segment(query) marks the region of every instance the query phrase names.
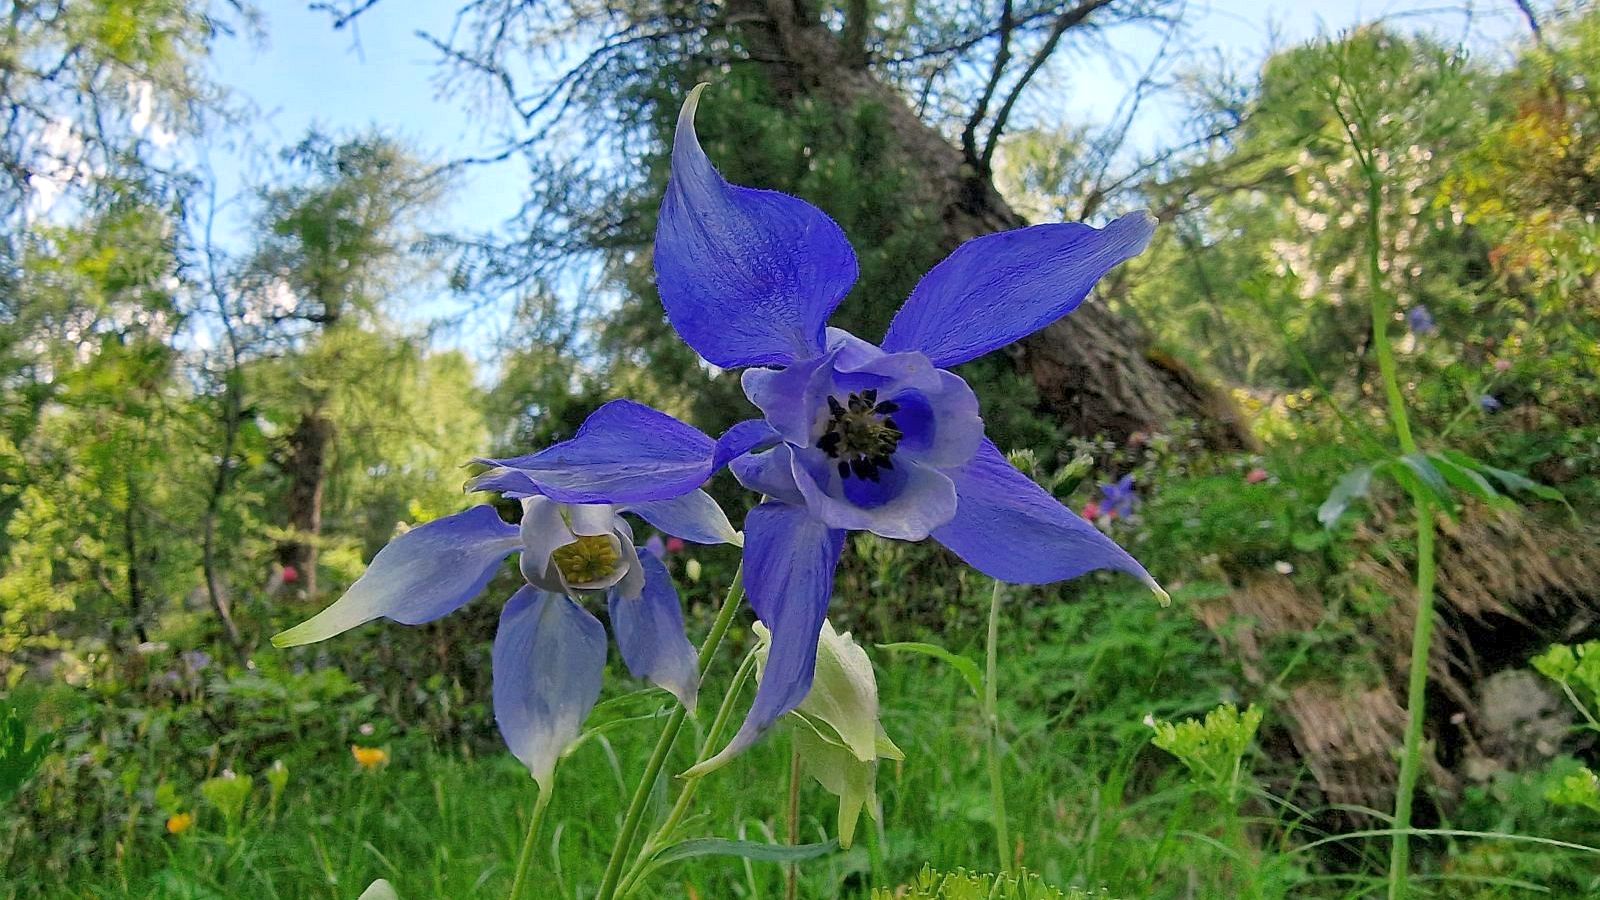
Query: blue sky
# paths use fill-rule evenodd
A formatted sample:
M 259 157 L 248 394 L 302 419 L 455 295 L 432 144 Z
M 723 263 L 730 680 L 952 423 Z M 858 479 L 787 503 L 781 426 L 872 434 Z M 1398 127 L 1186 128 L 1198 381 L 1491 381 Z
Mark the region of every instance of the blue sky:
M 240 191 L 264 171 L 259 149 L 292 145 L 313 125 L 337 135 L 375 126 L 405 139 L 426 156 L 440 161 L 480 152 L 495 145 L 492 120 L 457 97 L 441 96 L 436 83 L 438 55 L 415 32 L 448 33 L 456 3 L 439 0 L 384 0 L 350 27 L 335 32 L 326 13 L 311 12 L 304 0 L 274 4 L 263 12 L 264 43 L 236 36 L 223 41 L 214 57 L 215 77 L 240 101 L 250 104 L 249 139 L 207 149 L 223 198 Z M 1190 46 L 1214 48 L 1236 63 L 1253 68 L 1275 43 L 1279 47 L 1378 17 L 1392 18 L 1410 28 L 1428 28 L 1472 42 L 1503 37 L 1522 27 L 1510 0 L 1478 0 L 1470 26 L 1461 14 L 1418 14 L 1445 5 L 1435 0 L 1189 0 Z M 490 229 L 514 212 L 523 194 L 520 167 L 515 163 L 472 169 L 465 174 L 437 226 L 441 229 Z M 1061 117 L 1074 120 L 1109 118 L 1125 90 L 1109 67 L 1091 60 L 1059 93 Z M 1156 106 L 1143 113 L 1134 138 L 1148 147 L 1174 130 L 1173 111 Z M 1145 57 L 1157 48 L 1151 34 L 1130 29 L 1114 37 L 1121 52 Z M 440 307 L 426 300 L 411 309 L 415 318 L 437 314 Z M 444 344 L 468 343 L 471 335 L 456 334 L 442 340 Z M 236 240 L 243 234 L 236 221 L 223 229 Z M 492 332 L 496 323 L 478 323 Z
M 292 145 L 313 126 L 339 135 L 375 126 L 408 141 L 427 156 L 442 161 L 484 149 L 493 139 L 464 104 L 437 95 L 438 54 L 415 34 L 420 29 L 443 33 L 449 29 L 454 3 L 388 0 L 347 28 L 335 32 L 328 14 L 310 11 L 306 2 L 284 2 L 263 11 L 264 43 L 240 36 L 225 40 L 214 55 L 215 78 L 239 99 L 253 107 L 248 145 L 273 148 Z M 508 173 L 480 170 L 468 176 L 455 195 L 447 225 L 469 227 L 499 221 L 514 210 L 517 193 L 496 182 Z M 262 161 L 228 147 L 216 147 L 210 154 L 225 196 L 259 176 Z
M 493 136 L 458 98 L 440 97 L 435 85 L 437 54 L 414 33 L 419 29 L 447 32 L 456 3 L 433 0 L 385 0 L 351 26 L 335 32 L 326 13 L 311 12 L 305 2 L 282 2 L 264 12 L 265 46 L 238 38 L 227 40 L 216 52 L 216 78 L 259 111 L 251 126 L 258 146 L 290 145 L 313 124 L 338 133 L 375 125 L 404 137 L 428 155 L 441 159 L 481 150 L 493 144 Z M 1258 61 L 1274 37 L 1290 42 L 1380 16 L 1459 33 L 1463 20 L 1458 14 L 1410 18 L 1417 10 L 1440 9 L 1438 0 L 1190 0 L 1195 44 L 1218 47 L 1234 59 Z M 519 177 L 514 166 L 475 170 L 459 188 L 448 214 L 448 225 L 474 227 L 498 221 L 514 210 L 521 190 L 505 181 Z M 1110 73 L 1088 70 L 1076 81 L 1097 89 L 1069 90 L 1065 114 L 1104 118 L 1122 92 L 1101 87 Z M 1502 34 L 1517 25 L 1510 0 L 1480 0 L 1476 31 Z M 211 159 L 226 187 L 242 185 L 254 164 L 236 153 L 218 147 Z M 1153 38 L 1131 31 L 1117 40 L 1133 55 L 1153 49 Z M 1144 125 L 1150 136 L 1161 133 L 1164 123 L 1158 110 Z

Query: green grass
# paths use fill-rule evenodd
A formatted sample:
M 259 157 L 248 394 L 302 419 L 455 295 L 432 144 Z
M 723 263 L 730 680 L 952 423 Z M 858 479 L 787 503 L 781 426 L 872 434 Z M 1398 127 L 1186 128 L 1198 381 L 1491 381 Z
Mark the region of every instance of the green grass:
M 1323 835 L 1293 827 L 1294 813 L 1256 793 L 1237 811 L 1190 783 L 1180 765 L 1150 744 L 1146 712 L 1165 719 L 1196 714 L 1217 703 L 1232 677 L 1190 615 L 1159 609 L 1142 591 L 1095 588 L 1079 603 L 1063 604 L 1018 591 L 1004 629 L 1001 701 L 1005 774 L 1015 858 L 1050 885 L 1127 898 L 1254 897 L 1360 897 L 1381 883 L 1379 866 L 1355 875 L 1318 874 L 1314 854 L 1288 852 Z M 263 772 L 252 772 L 256 786 L 241 827 L 230 837 L 220 815 L 179 774 L 181 759 L 160 776 L 161 738 L 143 737 L 144 763 L 124 788 L 105 784 L 103 810 L 80 818 L 71 835 L 25 804 L 20 827 L 0 815 L 0 897 L 355 898 L 374 878 L 388 878 L 403 898 L 505 897 L 535 791 L 524 770 L 506 754 L 432 748 L 418 736 L 401 734 L 385 742 L 393 757 L 380 772 L 362 773 L 339 738 L 302 738 L 286 792 L 272 811 Z M 878 772 L 884 827 L 863 823 L 853 848 L 801 864 L 801 897 L 868 897 L 873 888 L 915 883 L 925 864 L 947 871 L 992 869 L 995 853 L 979 706 L 959 674 L 934 660 L 874 651 L 886 727 L 908 758 Z M 564 761 L 538 847 L 529 897 L 592 897 L 637 774 L 664 719 L 621 722 L 639 703 L 634 697 L 608 726 Z M 781 730 L 705 783 L 688 833 L 770 843 L 784 835 L 789 743 Z M 667 866 L 636 897 L 783 897 L 781 865 L 702 857 Z M 801 842 L 827 840 L 836 815 L 835 798 L 808 782 L 801 791 Z M 1468 874 L 1471 894 L 1422 873 L 1423 896 L 1521 897 L 1535 895 Z M 666 770 L 683 771 L 721 690 L 714 682 L 701 711 Z M 197 826 L 179 837 L 166 834 L 162 796 L 197 812 Z M 942 636 L 949 647 L 977 659 L 975 634 Z M 655 799 L 647 826 L 659 820 L 670 800 L 668 783 Z M 33 788 L 35 806 L 54 796 L 49 775 Z M 1366 838 L 1369 855 L 1380 858 L 1385 838 Z M 726 679 L 731 658 L 725 653 L 714 672 Z M 78 783 L 71 796 L 93 798 L 91 787 Z M 172 786 L 158 797 L 147 786 L 165 780 Z M 607 696 L 631 689 L 620 681 Z M 303 735 L 322 733 L 302 721 Z

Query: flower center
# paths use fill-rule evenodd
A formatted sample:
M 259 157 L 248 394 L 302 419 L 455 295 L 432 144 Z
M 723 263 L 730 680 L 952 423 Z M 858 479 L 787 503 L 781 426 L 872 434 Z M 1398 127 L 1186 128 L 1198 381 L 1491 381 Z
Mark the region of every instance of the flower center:
M 849 395 L 843 403 L 836 397 L 828 396 L 830 417 L 816 445 L 836 461 L 841 478 L 856 477 L 877 483 L 880 470 L 893 470 L 892 456 L 903 435 L 890 415 L 900 408 L 892 401 L 877 402 L 877 390 L 869 389 Z
M 620 558 L 617 550 L 608 536 L 602 535 L 581 536 L 575 541 L 559 548 L 552 553 L 551 559 L 568 582 L 572 584 L 580 584 L 602 580 L 612 573 Z

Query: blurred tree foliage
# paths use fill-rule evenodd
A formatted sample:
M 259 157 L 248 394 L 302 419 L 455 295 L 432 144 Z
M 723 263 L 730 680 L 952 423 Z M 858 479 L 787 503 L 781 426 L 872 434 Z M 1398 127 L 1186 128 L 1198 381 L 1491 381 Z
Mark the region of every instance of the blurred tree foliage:
M 8 475 L 0 499 L 6 563 L 0 582 L 4 614 L 0 640 L 10 652 L 35 643 L 58 645 L 78 631 L 56 615 L 78 609 L 95 636 L 145 641 L 152 618 L 166 599 L 183 592 L 194 560 L 163 537 L 171 523 L 193 515 L 193 495 L 165 478 L 172 464 L 195 457 L 183 434 L 195 424 L 178 395 L 178 352 L 172 342 L 184 318 L 173 294 L 177 279 L 177 229 L 172 198 L 150 184 L 125 181 L 98 193 L 106 202 L 77 223 L 33 228 L 19 262 L 17 312 L 6 328 L 3 466 Z
M 452 75 L 510 118 L 505 132 L 534 175 L 525 212 L 505 234 L 430 234 L 455 167 L 434 167 L 385 135 L 307 136 L 246 199 L 250 244 L 225 251 L 212 240 L 218 200 L 197 176 L 151 162 L 153 127 L 200 127 L 219 92 L 195 74 L 222 22 L 205 3 L 21 8 L 11 23 L 5 100 L 23 117 L 104 94 L 111 128 L 72 188 L 17 180 L 18 199 L 72 195 L 54 214 L 16 212 L 0 299 L 0 545 L 5 647 L 132 646 L 208 609 L 240 653 L 270 624 L 269 596 L 317 598 L 345 584 L 396 528 L 459 508 L 460 463 L 485 450 L 522 450 L 563 438 L 600 401 L 628 394 L 716 430 L 750 413 L 735 378 L 704 365 L 666 327 L 652 283 L 649 249 L 679 97 L 706 76 L 718 82 L 699 122 L 707 150 L 731 180 L 787 190 L 825 206 L 855 240 L 863 273 L 836 323 L 864 335 L 879 335 L 910 286 L 947 250 L 952 207 L 908 150 L 906 128 L 942 129 L 982 195 L 989 178 L 1029 216 L 1058 218 L 1146 202 L 1166 221 L 1153 250 L 1113 281 L 1104 298 L 1154 337 L 1158 354 L 1227 379 L 1269 441 L 1325 432 L 1333 412 L 1359 427 L 1376 416 L 1358 222 L 1365 202 L 1330 90 L 1371 103 L 1386 179 L 1383 261 L 1403 319 L 1425 311 L 1428 327 L 1399 332 L 1405 376 L 1427 427 L 1549 481 L 1579 485 L 1595 473 L 1596 296 L 1597 14 L 1553 15 L 1510 65 L 1492 65 L 1436 38 L 1378 25 L 1276 54 L 1250 85 L 1185 69 L 1193 129 L 1174 146 L 1138 153 L 1125 145 L 1131 111 L 1105 128 L 1010 112 L 1034 79 L 1061 79 L 1052 43 L 1123 27 L 1168 28 L 1161 3 L 1012 7 L 1009 38 L 979 9 L 882 7 L 864 32 L 858 6 L 816 12 L 847 79 L 870 79 L 885 92 L 799 90 L 750 49 L 769 37 L 696 9 L 546 7 L 543 30 L 523 7 L 465 11 L 455 49 L 537 91 L 506 95 L 504 82 Z M 1121 447 L 1067 443 L 1069 424 L 1042 409 L 1034 379 L 1002 355 L 967 367 L 1000 444 L 1035 448 L 1047 470 L 1089 453 L 1111 468 L 1129 466 Z M 464 355 L 430 350 L 430 304 L 454 292 L 510 300 L 511 324 L 492 380 Z M 609 28 L 633 40 L 600 45 L 576 80 L 541 82 L 516 55 L 560 37 L 592 38 Z M 70 90 L 37 61 L 54 54 L 96 73 Z M 608 115 L 580 154 L 567 139 Z M 135 80 L 161 75 L 151 108 Z M 8 151 L 23 169 L 38 140 Z
M 462 354 L 430 351 L 426 334 L 394 318 L 404 300 L 425 295 L 439 282 L 420 224 L 446 185 L 393 141 L 373 135 L 338 141 L 315 134 L 285 154 L 286 172 L 255 200 L 256 245 L 233 258 L 191 229 L 199 185 L 160 178 L 103 180 L 78 198 L 81 215 L 34 224 L 21 240 L 1 349 L 5 431 L 0 437 L 1 601 L 0 636 L 6 677 L 20 678 L 33 650 L 115 647 L 125 652 L 183 629 L 210 602 L 234 648 L 243 654 L 264 628 L 261 603 L 274 596 L 316 596 L 319 567 L 347 585 L 400 521 L 421 522 L 464 506 L 459 465 L 487 444 L 483 396 L 474 365 Z M 243 634 L 232 618 L 235 599 L 255 609 Z

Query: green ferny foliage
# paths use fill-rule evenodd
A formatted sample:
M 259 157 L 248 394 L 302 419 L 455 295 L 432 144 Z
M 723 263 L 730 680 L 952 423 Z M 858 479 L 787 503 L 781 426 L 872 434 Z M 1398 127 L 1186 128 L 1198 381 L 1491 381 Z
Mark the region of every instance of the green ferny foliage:
M 1177 724 L 1165 721 L 1155 722 L 1152 743 L 1182 761 L 1201 788 L 1219 794 L 1232 803 L 1235 799 L 1245 756 L 1261 723 L 1263 713 L 1253 704 L 1242 713 L 1232 704 L 1225 704 L 1207 713 L 1203 720 L 1189 719 Z
M 947 874 L 925 866 L 914 882 L 896 889 L 876 888 L 871 900 L 1087 900 L 1091 898 L 1111 898 L 1105 893 L 1089 894 L 1077 889 L 1063 891 L 1044 883 L 1038 875 L 1022 872 L 1015 876 L 973 873 L 960 868 Z
M 232 773 L 226 773 L 220 776 L 208 779 L 200 785 L 200 792 L 207 801 L 221 813 L 231 834 L 242 823 L 245 806 L 253 788 L 253 778 Z
M 1600 731 L 1600 724 L 1593 713 L 1600 701 L 1600 640 L 1577 645 L 1552 645 L 1545 653 L 1531 659 L 1535 670 L 1558 683 L 1574 706 L 1583 714 L 1588 725 L 1593 730 Z
M 1600 778 L 1586 766 L 1562 779 L 1546 791 L 1545 798 L 1551 805 L 1567 807 L 1581 807 L 1600 814 Z

